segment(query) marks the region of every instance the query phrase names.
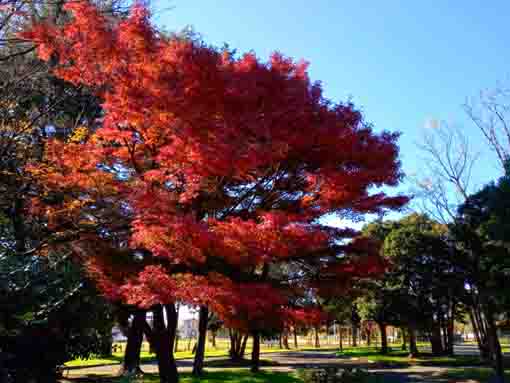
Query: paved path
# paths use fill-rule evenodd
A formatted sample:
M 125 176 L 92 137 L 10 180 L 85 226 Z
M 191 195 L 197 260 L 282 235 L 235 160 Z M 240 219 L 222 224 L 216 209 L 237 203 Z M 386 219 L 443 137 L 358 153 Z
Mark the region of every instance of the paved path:
M 415 366 L 404 368 L 384 368 L 363 358 L 337 357 L 333 350 L 295 351 L 275 353 L 262 353 L 262 359 L 272 361 L 275 365 L 262 368 L 274 371 L 292 371 L 300 368 L 323 367 L 359 367 L 368 369 L 373 372 L 384 377 L 385 382 L 393 383 L 428 382 L 453 382 L 440 377 L 449 368 L 443 367 L 435 367 Z M 119 364 L 102 366 L 70 369 L 63 376 L 70 379 L 77 378 L 97 378 L 101 376 L 114 376 L 118 373 Z M 229 369 L 228 362 L 225 358 L 206 358 L 206 369 L 213 371 L 219 369 Z M 191 371 L 192 360 L 177 360 L 179 371 L 184 372 Z M 141 366 L 143 371 L 149 373 L 157 373 L 157 363 L 146 363 Z

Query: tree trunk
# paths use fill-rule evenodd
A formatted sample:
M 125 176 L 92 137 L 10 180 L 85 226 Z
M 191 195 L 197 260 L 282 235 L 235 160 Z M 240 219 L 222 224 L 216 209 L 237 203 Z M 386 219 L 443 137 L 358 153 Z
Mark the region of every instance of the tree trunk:
M 282 335 L 282 343 L 284 348 L 288 350 L 290 349 L 288 339 L 288 334 L 286 329 Z
M 366 334 L 367 343 L 367 347 L 370 347 L 371 345 L 371 330 L 367 328 L 365 332 Z
M 316 326 L 315 329 L 315 348 L 320 348 L 319 333 L 319 327 Z
M 409 336 L 409 344 L 410 352 L 409 357 L 410 357 L 414 358 L 418 356 L 418 352 L 416 338 L 416 330 L 413 326 L 409 326 L 408 330 Z
M 164 308 L 166 312 L 167 320 L 167 325 L 165 325 L 163 310 L 163 305 L 157 305 L 153 312 L 154 314 L 153 341 L 156 349 L 156 355 L 158 364 L 160 383 L 177 383 L 179 380 L 177 369 L 173 353 L 177 315 L 174 304 L 165 304 Z
M 283 349 L 282 334 L 280 333 L 278 338 L 279 340 L 279 348 L 282 349 Z
M 343 352 L 343 328 L 339 325 L 338 331 L 339 333 L 339 344 L 340 352 Z
M 446 350 L 448 346 L 448 342 L 447 319 L 445 318 L 444 317 L 441 321 L 442 339 L 442 348 L 444 352 Z
M 245 354 L 246 347 L 249 335 L 247 334 L 246 333 L 242 339 L 242 342 L 240 350 L 240 358 L 243 359 Z
M 103 333 L 101 341 L 102 342 L 100 356 L 103 357 L 111 357 L 112 355 L 113 339 L 111 331 L 112 331 L 112 328 L 109 328 L 109 332 L 106 334 Z
M 298 342 L 297 335 L 297 331 L 296 327 L 293 327 L 294 343 L 295 348 L 298 349 Z
M 143 330 L 146 318 L 146 310 L 137 310 L 134 314 L 132 322 L 128 329 L 127 340 L 123 362 L 120 373 L 121 375 L 130 376 L 142 373 L 140 366 L 140 355 L 143 339 Z
M 486 326 L 482 317 L 481 312 L 479 306 L 476 302 L 477 297 L 473 294 L 473 305 L 469 311 L 469 314 L 475 336 L 479 349 L 482 360 L 487 362 L 491 360 L 487 334 Z
M 181 303 L 177 303 L 175 304 L 176 316 L 176 324 L 174 340 L 174 353 L 178 352 L 179 338 L 178 324 L 179 320 L 180 304 Z
M 230 348 L 229 352 L 230 356 L 233 361 L 240 359 L 240 334 L 237 330 L 229 329 L 230 344 Z
M 406 333 L 405 328 L 401 328 L 402 338 L 402 348 L 401 346 L 402 351 L 406 351 L 407 349 L 407 337 Z
M 178 349 L 179 343 L 179 338 L 180 340 L 178 333 L 176 333 L 174 345 L 174 353 L 177 352 L 179 352 L 179 347 Z
M 251 372 L 258 372 L 260 367 L 260 334 L 257 332 L 253 332 L 253 346 L 252 350 L 251 367 Z
M 211 343 L 213 348 L 216 348 L 216 331 L 211 331 Z
M 503 357 L 498 335 L 494 316 L 494 312 L 490 303 L 486 310 L 486 316 L 488 331 L 489 343 L 493 365 L 494 370 L 496 375 L 496 380 L 494 380 L 494 383 L 503 383 L 505 382 L 503 361 Z
M 455 340 L 454 327 L 455 305 L 453 302 L 451 312 L 448 318 L 447 325 L 447 344 L 446 349 L 445 351 L 447 355 L 452 356 L 454 355 L 454 344 Z
M 352 345 L 353 347 L 357 347 L 357 327 L 355 323 L 353 323 L 352 326 Z
M 246 345 L 248 337 L 247 333 L 244 335 L 237 330 L 229 329 L 230 341 L 231 344 L 229 352 L 231 360 L 236 361 L 243 359 L 245 352 Z
M 380 322 L 378 323 L 379 327 L 381 336 L 381 354 L 387 354 L 388 352 L 387 333 L 387 328 L 385 323 Z
M 434 323 L 433 326 L 430 336 L 431 349 L 433 354 L 434 355 L 438 356 L 443 354 L 444 350 L 442 345 L 441 336 L 441 331 L 440 324 L 438 323 Z
M 204 360 L 205 352 L 207 328 L 209 311 L 207 306 L 200 306 L 199 318 L 198 339 L 195 357 L 194 360 L 192 375 L 197 376 L 201 376 L 203 373 Z

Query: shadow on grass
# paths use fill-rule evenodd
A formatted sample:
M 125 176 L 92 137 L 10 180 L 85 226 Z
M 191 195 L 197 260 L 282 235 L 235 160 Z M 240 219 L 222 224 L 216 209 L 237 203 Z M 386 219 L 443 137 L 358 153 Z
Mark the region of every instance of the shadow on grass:
M 486 367 L 476 367 L 474 368 L 459 368 L 449 369 L 445 372 L 440 374 L 441 378 L 443 378 L 453 382 L 473 380 L 482 383 L 490 382 L 490 381 L 494 376 L 493 369 Z M 510 370 L 506 370 L 505 373 L 506 380 L 509 381 L 510 379 Z
M 205 366 L 208 367 L 219 368 L 223 367 L 228 368 L 246 368 L 251 367 L 251 361 L 248 359 L 235 360 L 235 361 L 226 358 L 224 359 L 219 359 L 215 360 L 205 361 Z M 280 364 L 275 361 L 264 359 L 260 360 L 260 367 L 266 367 L 277 366 Z
M 180 374 L 180 383 L 218 383 L 222 382 L 229 383 L 303 383 L 295 374 L 282 372 L 267 372 L 263 371 L 258 373 L 253 373 L 243 370 L 230 370 L 226 371 L 221 371 L 205 372 L 203 376 L 199 378 L 191 376 L 190 372 Z M 140 377 L 136 378 L 128 378 L 122 377 L 110 378 L 100 377 L 92 375 L 81 378 L 69 379 L 69 381 L 79 383 L 159 383 L 159 378 L 158 374 L 151 374 L 147 373 Z
M 484 364 L 479 356 L 464 355 L 444 356 L 436 356 L 428 352 L 422 352 L 415 358 L 410 358 L 408 352 L 400 349 L 389 349 L 388 354 L 381 354 L 379 349 L 372 347 L 360 347 L 358 348 L 351 348 L 342 352 L 337 352 L 336 355 L 342 358 L 348 358 L 351 360 L 365 360 L 374 364 L 379 367 L 403 368 L 413 366 L 426 366 L 449 367 L 472 366 L 483 366 Z

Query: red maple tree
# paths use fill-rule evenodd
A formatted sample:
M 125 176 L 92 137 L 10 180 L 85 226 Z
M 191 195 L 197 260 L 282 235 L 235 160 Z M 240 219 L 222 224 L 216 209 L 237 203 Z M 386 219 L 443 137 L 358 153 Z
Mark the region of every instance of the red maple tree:
M 65 5 L 74 18 L 62 27 L 40 23 L 22 35 L 37 44 L 40 59 L 56 62 L 55 74 L 62 79 L 93 89 L 102 100 L 104 115 L 99 127 L 76 142 L 50 141 L 47 146 L 46 164 L 31 167 L 49 193 L 61 197 L 33 199 L 34 210 L 47 214 L 49 228 L 56 234 L 72 231 L 77 233 L 71 244 L 108 297 L 137 305 L 166 307 L 177 300 L 192 304 L 209 306 L 229 324 L 255 331 L 268 320 L 288 313 L 288 284 L 284 288 L 270 276 L 273 265 L 308 259 L 315 264 L 350 232 L 325 228 L 319 220 L 330 213 L 345 218 L 397 208 L 406 202 L 406 197 L 389 197 L 380 192 L 371 193 L 376 187 L 396 185 L 401 177 L 396 133 L 375 133 L 351 103 L 336 104 L 323 97 L 320 83 L 310 82 L 305 61 L 296 62 L 276 52 L 265 63 L 251 53 L 239 57 L 191 39 L 162 36 L 150 23 L 148 10 L 136 5 L 127 19 L 115 23 L 87 2 L 70 2 Z M 163 340 L 156 345 L 162 382 L 178 380 Z M 350 273 L 353 269 L 328 266 L 328 273 Z

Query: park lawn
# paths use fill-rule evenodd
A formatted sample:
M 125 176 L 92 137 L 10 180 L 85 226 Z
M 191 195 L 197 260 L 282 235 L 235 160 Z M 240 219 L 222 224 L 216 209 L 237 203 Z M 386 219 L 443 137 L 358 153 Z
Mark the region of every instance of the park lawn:
M 459 369 L 461 368 L 452 369 L 448 369 L 445 374 L 441 374 L 441 378 L 445 377 L 443 378 L 453 381 L 473 380 L 477 382 L 484 383 L 488 383 L 493 375 L 493 371 L 491 368 L 481 367 L 478 368 L 467 368 Z M 507 380 L 510 380 L 510 370 L 505 370 L 505 375 Z
M 122 363 L 123 357 L 124 356 L 123 352 L 116 352 L 110 357 L 92 357 L 88 359 L 76 359 L 65 363 L 65 367 L 85 367 L 105 365 L 118 364 Z M 304 347 L 296 349 L 275 348 L 265 347 L 261 348 L 261 354 L 268 353 L 276 353 L 296 351 L 329 350 L 334 350 L 338 347 L 326 345 L 328 346 L 318 348 Z M 207 347 L 205 354 L 206 357 L 228 357 L 228 348 L 219 348 L 215 349 L 211 347 Z M 190 359 L 194 358 L 194 354 L 190 351 L 181 351 L 174 353 L 175 360 Z M 141 359 L 142 363 L 150 362 L 156 360 L 156 355 L 147 351 L 141 351 Z M 245 355 L 249 357 L 251 352 L 251 348 L 247 346 Z
M 380 354 L 378 348 L 374 347 L 359 347 L 355 348 L 351 347 L 349 348 L 345 348 L 343 352 L 337 352 L 337 355 L 341 357 L 349 357 L 353 359 L 358 358 L 362 358 L 375 363 L 380 363 L 386 365 L 410 366 L 411 365 L 434 366 L 476 366 L 481 365 L 481 359 L 477 356 L 467 356 L 463 355 L 453 356 L 434 356 L 430 353 L 423 353 L 416 358 L 409 358 L 409 351 L 403 351 L 399 348 L 389 348 L 390 352 L 385 355 Z
M 200 378 L 193 377 L 188 373 L 184 373 L 180 374 L 180 383 L 233 383 L 302 383 L 302 380 L 294 373 L 263 371 L 255 374 L 245 370 L 222 370 L 224 371 L 205 372 L 204 376 Z M 106 383 L 159 383 L 159 378 L 157 374 L 144 374 L 143 378 L 138 379 L 116 378 L 107 379 L 100 381 Z

